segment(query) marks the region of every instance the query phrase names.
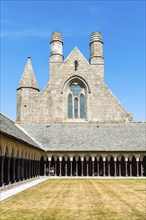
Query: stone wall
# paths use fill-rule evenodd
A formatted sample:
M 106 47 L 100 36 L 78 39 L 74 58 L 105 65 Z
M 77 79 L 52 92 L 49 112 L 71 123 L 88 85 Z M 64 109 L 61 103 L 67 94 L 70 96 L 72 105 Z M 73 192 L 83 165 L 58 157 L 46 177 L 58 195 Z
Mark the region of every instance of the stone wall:
M 91 54 L 90 64 L 78 49 L 79 48 L 74 48 L 73 50 L 65 60 L 63 60 L 61 34 L 57 32 L 57 37 L 54 32 L 52 36 L 51 41 L 51 48 L 50 65 L 50 80 L 42 92 L 33 88 L 23 88 L 19 87 L 17 98 L 17 123 L 26 123 L 30 122 L 35 123 L 47 123 L 51 122 L 55 123 L 74 122 L 81 122 L 85 123 L 89 122 L 127 122 L 132 120 L 132 115 L 127 112 L 120 103 L 115 97 L 106 85 L 104 81 L 104 67 L 101 35 L 94 33 L 94 38 L 92 35 L 90 44 L 91 48 L 90 54 Z M 68 86 L 73 82 L 82 82 L 85 86 L 86 95 L 85 96 L 86 107 L 85 114 L 85 119 L 68 119 Z M 75 60 L 78 64 L 77 70 L 75 70 Z

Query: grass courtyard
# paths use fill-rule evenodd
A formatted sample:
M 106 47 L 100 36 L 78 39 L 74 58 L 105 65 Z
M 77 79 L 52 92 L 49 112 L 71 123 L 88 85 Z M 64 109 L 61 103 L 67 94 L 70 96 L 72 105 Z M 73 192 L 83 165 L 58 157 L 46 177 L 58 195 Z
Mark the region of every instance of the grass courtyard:
M 0 211 L 1 219 L 12 219 L 43 220 L 138 220 L 142 220 L 146 219 L 146 181 L 143 179 L 124 179 L 120 180 L 116 179 L 50 179 L 44 182 L 43 182 L 36 186 L 29 189 L 6 200 L 0 203 Z

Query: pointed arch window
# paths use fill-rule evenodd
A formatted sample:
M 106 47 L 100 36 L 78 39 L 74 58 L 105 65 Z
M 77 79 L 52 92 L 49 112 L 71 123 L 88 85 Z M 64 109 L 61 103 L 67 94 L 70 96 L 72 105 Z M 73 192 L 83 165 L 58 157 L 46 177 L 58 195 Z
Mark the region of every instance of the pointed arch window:
M 85 96 L 84 98 L 85 93 L 85 89 L 83 85 L 79 83 L 72 83 L 69 88 L 70 94 L 68 96 L 68 117 L 69 119 L 73 118 L 77 119 L 79 118 L 84 119 L 85 117 Z

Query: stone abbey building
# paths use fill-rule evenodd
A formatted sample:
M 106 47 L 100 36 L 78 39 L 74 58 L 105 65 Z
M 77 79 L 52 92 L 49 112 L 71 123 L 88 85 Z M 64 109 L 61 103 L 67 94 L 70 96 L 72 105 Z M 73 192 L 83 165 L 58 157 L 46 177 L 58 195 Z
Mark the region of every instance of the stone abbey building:
M 68 176 L 138 176 L 146 176 L 146 159 L 145 136 L 145 122 L 134 122 L 130 113 L 126 111 L 104 82 L 104 68 L 103 45 L 102 37 L 100 32 L 93 32 L 90 41 L 90 58 L 88 62 L 76 46 L 64 61 L 63 54 L 63 44 L 61 32 L 53 32 L 51 37 L 50 46 L 50 79 L 48 83 L 42 91 L 39 90 L 31 62 L 30 56 L 28 59 L 24 71 L 17 89 L 17 119 L 15 123 L 1 114 L 1 135 L 2 139 L 0 149 L 1 161 L 0 159 L 1 181 L 1 185 L 21 180 L 40 175 L 47 175 Z

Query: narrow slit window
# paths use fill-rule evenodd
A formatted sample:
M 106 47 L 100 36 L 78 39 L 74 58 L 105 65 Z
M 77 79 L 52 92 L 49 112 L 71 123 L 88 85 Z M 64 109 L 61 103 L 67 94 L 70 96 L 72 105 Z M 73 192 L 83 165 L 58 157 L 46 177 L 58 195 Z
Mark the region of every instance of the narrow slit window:
M 74 63 L 75 69 L 76 72 L 78 68 L 78 63 L 76 59 Z

